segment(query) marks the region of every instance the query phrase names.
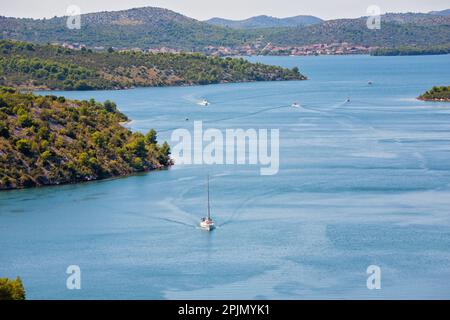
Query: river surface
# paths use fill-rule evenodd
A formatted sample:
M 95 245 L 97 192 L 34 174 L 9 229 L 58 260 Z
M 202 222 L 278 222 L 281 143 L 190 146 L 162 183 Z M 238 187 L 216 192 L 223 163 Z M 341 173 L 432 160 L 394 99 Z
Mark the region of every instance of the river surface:
M 113 100 L 130 119 L 129 128 L 144 132 L 152 128 L 159 130 L 159 141 L 170 140 L 173 128 L 184 128 L 193 131 L 193 120 L 203 121 L 204 129 L 280 129 L 280 161 L 278 175 L 260 176 L 260 165 L 176 165 L 170 170 L 105 181 L 0 193 L 0 277 L 22 277 L 29 299 L 365 299 L 450 298 L 450 104 L 416 101 L 415 97 L 435 85 L 448 85 L 450 81 L 450 55 L 409 57 L 334 56 L 326 57 L 253 57 L 249 60 L 290 67 L 298 66 L 309 81 L 245 83 L 187 87 L 133 89 L 125 91 L 59 92 L 53 94 L 80 99 Z M 205 177 L 210 174 L 212 214 L 219 228 L 211 233 L 200 231 L 196 225 L 206 213 Z M 381 268 L 381 290 L 368 290 L 366 269 L 373 264 Z M 66 268 L 77 264 L 81 270 L 81 290 L 68 290 Z M 204 109 L 198 104 L 205 97 L 212 104 Z M 298 109 L 288 107 L 295 101 L 301 105 Z

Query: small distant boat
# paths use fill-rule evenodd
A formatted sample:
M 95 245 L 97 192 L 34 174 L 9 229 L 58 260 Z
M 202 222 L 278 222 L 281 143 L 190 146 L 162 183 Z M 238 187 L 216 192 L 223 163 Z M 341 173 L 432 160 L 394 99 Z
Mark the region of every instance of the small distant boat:
M 346 101 L 347 103 L 351 102 L 350 96 L 349 98 L 348 97 Z
M 368 81 L 368 84 L 371 85 L 374 83 L 372 81 Z
M 295 102 L 290 106 L 294 108 L 299 108 L 300 106 L 301 105 L 297 102 Z
M 201 106 L 209 106 L 209 104 L 210 104 L 208 100 L 204 99 L 199 103 Z
M 214 222 L 211 218 L 210 201 L 209 182 L 209 176 L 208 174 L 207 181 L 207 199 L 208 197 L 207 210 L 208 214 L 207 217 L 203 218 L 202 219 L 200 223 L 200 228 L 206 231 L 211 231 L 215 229 L 215 225 Z

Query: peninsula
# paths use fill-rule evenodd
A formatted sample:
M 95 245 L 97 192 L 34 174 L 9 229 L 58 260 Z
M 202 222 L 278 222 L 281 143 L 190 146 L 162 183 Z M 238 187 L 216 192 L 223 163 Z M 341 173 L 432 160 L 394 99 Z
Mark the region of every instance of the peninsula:
M 450 86 L 435 86 L 430 90 L 418 97 L 419 100 L 427 101 L 446 102 L 450 102 Z
M 21 93 L 12 88 L 0 87 L 0 190 L 74 183 L 129 175 L 135 173 L 167 168 L 173 164 L 170 158 L 170 148 L 168 144 L 158 144 L 156 132 L 152 129 L 145 135 L 138 132 L 132 132 L 119 124 L 128 118 L 119 111 L 113 102 L 107 101 L 100 103 L 92 99 L 88 101 L 67 100 L 63 97 L 49 96 L 38 96 L 28 93 Z
M 241 58 L 223 58 L 208 56 L 197 53 L 146 53 L 130 51 L 116 52 L 112 48 L 104 52 L 96 52 L 89 49 L 74 50 L 55 45 L 39 45 L 30 43 L 5 40 L 0 42 L 0 85 L 35 90 L 85 90 L 108 89 L 123 89 L 135 87 L 200 85 L 235 82 L 301 80 L 306 79 L 297 68 L 289 69 L 257 63 L 251 63 Z

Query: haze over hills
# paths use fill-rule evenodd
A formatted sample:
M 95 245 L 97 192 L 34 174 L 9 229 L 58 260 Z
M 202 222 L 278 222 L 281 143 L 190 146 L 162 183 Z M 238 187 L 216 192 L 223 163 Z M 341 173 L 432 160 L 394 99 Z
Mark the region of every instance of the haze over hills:
M 271 28 L 278 27 L 288 27 L 307 26 L 317 24 L 323 22 L 323 20 L 317 17 L 306 15 L 300 15 L 292 17 L 284 18 L 278 18 L 265 15 L 253 17 L 243 20 L 232 20 L 220 18 L 214 18 L 204 21 L 207 23 L 214 25 L 239 29 Z
M 246 45 L 263 47 L 270 42 L 276 46 L 297 46 L 313 44 L 325 44 L 346 42 L 354 45 L 387 47 L 402 46 L 425 46 L 448 45 L 450 37 L 450 16 L 421 13 L 410 13 L 388 14 L 382 16 L 382 30 L 369 30 L 366 24 L 367 18 L 330 20 L 311 24 L 291 27 L 299 22 L 317 18 L 306 18 L 302 16 L 283 19 L 262 16 L 250 19 L 242 25 L 244 29 L 237 29 L 236 26 L 226 27 L 196 20 L 164 8 L 144 7 L 120 11 L 92 13 L 81 15 L 81 30 L 66 28 L 67 17 L 57 17 L 50 19 L 28 19 L 0 17 L 0 39 L 11 39 L 41 43 L 81 43 L 89 47 L 111 47 L 127 49 L 138 48 L 142 49 L 167 47 L 179 50 L 203 52 L 207 46 L 219 47 L 223 46 L 234 48 Z M 261 28 L 265 23 L 272 23 L 272 27 Z M 273 23 L 280 25 L 273 27 Z
M 445 9 L 447 10 L 437 11 L 432 11 L 428 13 L 430 14 L 436 15 L 449 16 L 450 14 L 450 9 Z

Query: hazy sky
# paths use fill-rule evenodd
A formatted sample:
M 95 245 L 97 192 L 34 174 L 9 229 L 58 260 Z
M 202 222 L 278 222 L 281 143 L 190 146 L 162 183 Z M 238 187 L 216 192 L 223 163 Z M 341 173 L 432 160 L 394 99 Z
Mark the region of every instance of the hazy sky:
M 378 5 L 383 12 L 425 12 L 436 10 L 448 9 L 450 5 L 449 0 L 325 0 L 192 0 L 36 0 L 1 0 L 0 15 L 6 16 L 39 18 L 65 15 L 66 9 L 69 5 L 76 5 L 80 7 L 83 13 L 127 9 L 135 7 L 150 6 L 164 7 L 200 20 L 205 20 L 215 16 L 234 19 L 241 19 L 256 15 L 265 14 L 280 17 L 284 17 L 302 14 L 314 15 L 326 19 L 349 17 L 357 17 L 366 15 L 366 10 L 369 5 Z

